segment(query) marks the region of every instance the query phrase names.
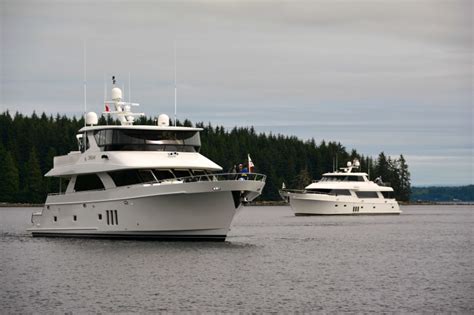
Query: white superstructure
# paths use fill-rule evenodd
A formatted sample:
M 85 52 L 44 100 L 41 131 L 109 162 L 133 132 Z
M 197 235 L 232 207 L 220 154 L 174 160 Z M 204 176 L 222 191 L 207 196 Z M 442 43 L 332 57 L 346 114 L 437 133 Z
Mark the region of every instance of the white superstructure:
M 376 183 L 368 179 L 368 174 L 361 172 L 352 172 L 352 169 L 359 167 L 359 163 L 356 159 L 354 163 L 348 162 L 347 167 L 342 169 L 342 172 L 337 172 L 325 173 L 320 181 L 316 181 L 309 185 L 303 190 L 292 190 L 283 188 L 280 192 L 281 196 L 290 203 L 290 205 L 296 215 L 339 215 L 382 214 L 400 214 L 401 212 L 398 204 L 393 195 L 393 189 L 380 182 Z
M 54 167 L 45 175 L 61 178 L 60 193 L 49 195 L 41 212 L 33 213 L 32 218 L 33 225 L 29 230 L 35 236 L 109 237 L 136 238 L 224 240 L 234 216 L 244 203 L 252 200 L 260 195 L 265 184 L 265 176 L 260 174 L 221 174 L 222 168 L 218 165 L 199 153 L 200 145 L 199 128 L 169 126 L 169 117 L 161 114 L 156 126 L 145 126 L 133 125 L 135 115 L 130 108 L 136 104 L 122 102 L 122 91 L 114 86 L 112 93 L 112 101 L 106 102 L 106 112 L 116 114 L 122 125 L 97 125 L 97 115 L 90 113 L 86 115 L 86 125 L 77 135 L 79 150 L 54 158 Z M 109 106 L 114 106 L 113 112 Z

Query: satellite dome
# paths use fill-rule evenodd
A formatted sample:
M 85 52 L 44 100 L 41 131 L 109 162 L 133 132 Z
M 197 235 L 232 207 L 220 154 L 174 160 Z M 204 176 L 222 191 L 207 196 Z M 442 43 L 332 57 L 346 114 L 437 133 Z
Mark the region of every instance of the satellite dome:
M 169 123 L 170 119 L 168 115 L 164 114 L 160 114 L 158 117 L 158 126 L 169 126 Z
M 122 92 L 120 88 L 115 87 L 111 90 L 111 94 L 112 100 L 117 101 L 121 101 L 122 99 Z
M 86 125 L 97 125 L 98 123 L 98 117 L 96 113 L 94 112 L 88 112 L 86 115 L 85 120 L 86 118 Z

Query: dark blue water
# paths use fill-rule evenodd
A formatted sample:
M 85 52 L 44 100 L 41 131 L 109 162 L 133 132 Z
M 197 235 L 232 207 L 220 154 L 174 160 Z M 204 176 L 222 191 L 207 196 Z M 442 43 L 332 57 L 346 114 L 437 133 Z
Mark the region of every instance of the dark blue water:
M 249 207 L 238 215 L 226 243 L 195 243 L 43 238 L 32 238 L 25 232 L 34 208 L 0 208 L 0 313 L 88 313 L 180 311 L 223 312 L 235 311 L 252 312 L 307 312 L 314 311 L 337 312 L 474 312 L 474 269 L 473 264 L 474 206 L 405 206 L 401 216 L 294 217 L 289 207 Z

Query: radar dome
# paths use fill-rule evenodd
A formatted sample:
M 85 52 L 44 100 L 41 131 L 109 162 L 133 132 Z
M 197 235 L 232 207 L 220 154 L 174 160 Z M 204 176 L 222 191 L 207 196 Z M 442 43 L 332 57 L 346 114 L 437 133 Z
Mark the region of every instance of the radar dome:
M 351 167 L 352 165 L 352 164 L 349 160 L 347 163 L 347 167 Z
M 158 126 L 169 126 L 170 119 L 168 115 L 164 114 L 160 114 L 158 117 Z
M 112 100 L 117 101 L 121 101 L 122 99 L 122 92 L 120 88 L 114 87 L 111 91 L 111 96 Z
M 98 117 L 96 113 L 94 112 L 88 112 L 86 115 L 85 120 L 86 118 L 86 125 L 97 125 L 98 123 Z
M 358 167 L 360 166 L 360 164 L 359 160 L 355 160 L 354 163 L 355 166 Z

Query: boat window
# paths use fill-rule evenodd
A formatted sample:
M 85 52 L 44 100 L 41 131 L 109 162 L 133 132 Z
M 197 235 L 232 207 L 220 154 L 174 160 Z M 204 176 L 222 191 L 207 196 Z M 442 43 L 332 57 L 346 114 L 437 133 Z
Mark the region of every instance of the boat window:
M 142 180 L 137 170 L 123 170 L 119 171 L 116 171 L 107 173 L 110 175 L 114 182 L 117 187 L 122 186 L 127 186 L 141 183 L 143 181 Z
M 144 182 L 157 182 L 157 181 L 152 171 L 150 170 L 139 170 L 138 172 L 140 177 L 143 183 Z
M 377 192 L 371 191 L 357 191 L 356 193 L 357 197 L 362 199 L 369 198 L 379 198 Z
M 170 179 L 174 178 L 174 177 L 173 173 L 169 170 L 161 170 L 157 169 L 153 171 L 156 178 L 160 181 L 168 179 Z
M 394 198 L 394 194 L 393 191 L 383 191 L 382 194 L 385 199 L 392 199 Z
M 309 193 L 324 194 L 329 194 L 331 191 L 331 189 L 308 189 L 305 191 Z
M 100 178 L 95 174 L 88 174 L 84 175 L 79 175 L 77 176 L 74 188 L 75 192 L 91 190 L 104 189 L 104 186 Z
M 191 176 L 190 172 L 188 171 L 190 170 L 182 169 L 174 169 L 173 172 L 177 179 L 178 178 L 187 177 Z
M 105 129 L 95 131 L 94 135 L 98 146 L 105 151 L 165 151 L 194 152 L 198 151 L 201 145 L 198 131 L 180 130 L 176 131 L 168 130 L 151 130 L 129 129 Z
M 338 189 L 334 189 L 328 194 L 332 195 L 341 196 L 351 196 L 351 194 L 349 190 Z
M 351 175 L 344 177 L 344 181 L 348 181 L 363 182 L 364 180 L 365 179 L 361 176 Z

